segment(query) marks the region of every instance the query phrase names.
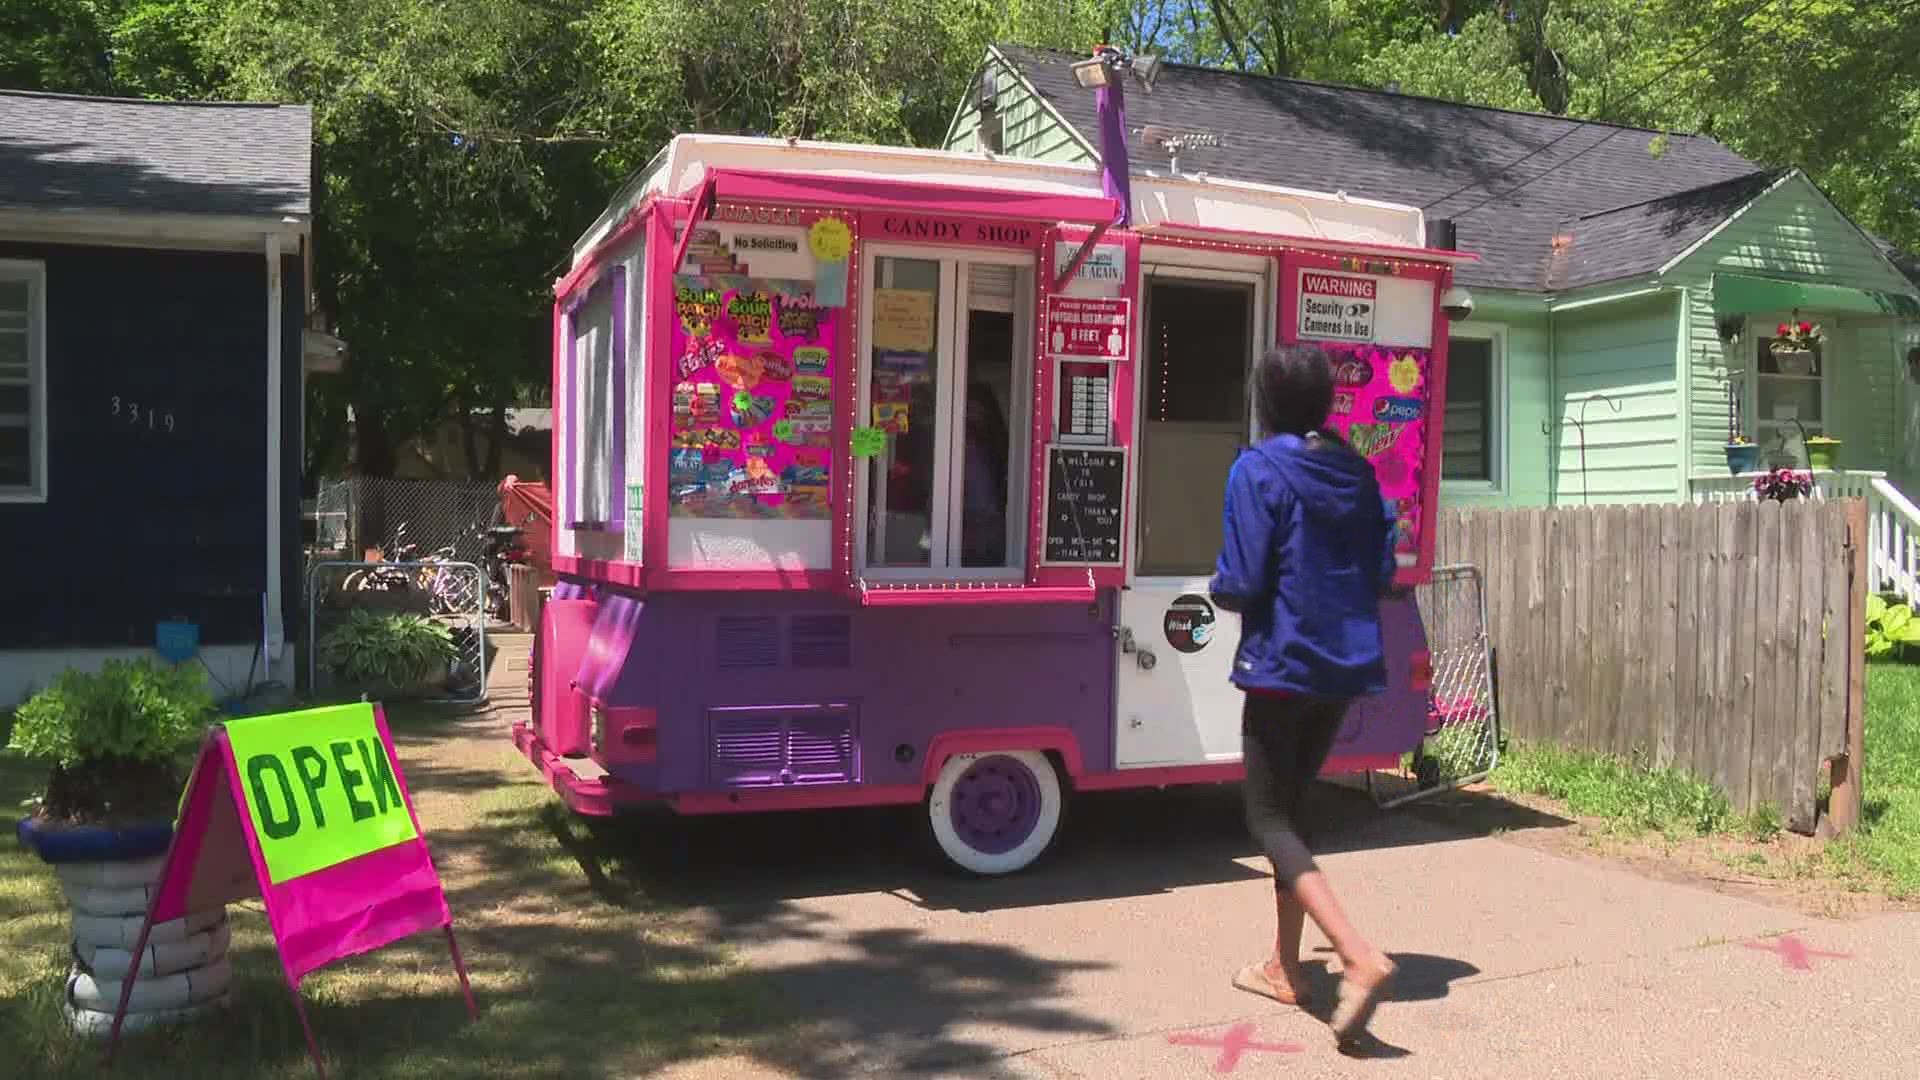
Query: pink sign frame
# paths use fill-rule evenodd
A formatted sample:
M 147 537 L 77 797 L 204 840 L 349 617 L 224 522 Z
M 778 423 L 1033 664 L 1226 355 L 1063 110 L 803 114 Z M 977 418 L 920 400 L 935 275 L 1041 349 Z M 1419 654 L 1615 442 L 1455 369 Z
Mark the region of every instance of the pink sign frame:
M 1341 256 L 1290 249 L 1281 257 L 1279 300 L 1279 342 L 1297 344 L 1300 297 L 1296 284 L 1301 270 L 1325 270 L 1347 275 L 1390 276 L 1431 282 L 1435 299 L 1430 308 L 1430 344 L 1426 347 L 1312 341 L 1326 350 L 1337 366 L 1358 360 L 1366 365 L 1369 376 L 1363 385 L 1337 386 L 1333 426 L 1345 438 L 1354 423 L 1390 423 L 1391 417 L 1376 417 L 1374 410 L 1385 400 L 1418 398 L 1425 414 L 1406 424 L 1420 428 L 1415 439 L 1402 445 L 1403 432 L 1381 454 L 1391 455 L 1393 463 L 1383 470 L 1376 455 L 1384 499 L 1412 501 L 1400 504 L 1401 527 L 1413 535 L 1396 537 L 1396 553 L 1411 554 L 1413 563 L 1396 568 L 1395 583 L 1402 586 L 1425 584 L 1431 579 L 1440 499 L 1440 479 L 1447 365 L 1448 321 L 1436 300 L 1452 283 L 1453 269 L 1450 265 L 1407 262 L 1365 255 Z M 1419 370 L 1418 382 L 1404 393 L 1394 383 L 1394 362 L 1409 358 Z
M 123 982 L 105 1054 L 111 1063 L 153 925 L 213 907 L 256 897 L 263 901 L 287 982 L 317 1073 L 324 1079 L 325 1071 L 299 990 L 304 976 L 334 961 L 368 952 L 425 930 L 443 928 L 470 1018 L 478 1020 L 478 1009 L 454 933 L 451 914 L 381 707 L 374 706 L 375 725 L 415 832 L 415 838 L 274 885 L 246 806 L 242 775 L 225 728 L 214 728 L 204 740 L 192 772 L 163 868 L 132 955 L 136 958 Z

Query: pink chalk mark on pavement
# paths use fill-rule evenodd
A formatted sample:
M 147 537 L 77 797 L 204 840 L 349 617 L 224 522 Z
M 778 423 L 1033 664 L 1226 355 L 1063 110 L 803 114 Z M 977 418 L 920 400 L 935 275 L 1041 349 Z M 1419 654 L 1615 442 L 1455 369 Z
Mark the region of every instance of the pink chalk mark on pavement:
M 1754 950 L 1772 952 L 1780 956 L 1784 967 L 1795 970 L 1810 970 L 1814 967 L 1809 958 L 1838 959 L 1852 959 L 1852 954 L 1811 949 L 1792 934 L 1785 934 L 1769 942 L 1745 942 L 1743 947 Z
M 1243 1055 L 1249 1051 L 1256 1052 L 1293 1054 L 1304 1052 L 1305 1047 L 1296 1043 L 1267 1043 L 1255 1041 L 1252 1037 L 1256 1026 L 1251 1023 L 1240 1023 L 1231 1028 L 1224 1036 L 1217 1038 L 1185 1033 L 1176 1033 L 1166 1037 L 1170 1044 L 1180 1046 L 1219 1048 L 1220 1053 L 1214 1064 L 1214 1071 L 1218 1073 L 1230 1073 L 1236 1070 Z

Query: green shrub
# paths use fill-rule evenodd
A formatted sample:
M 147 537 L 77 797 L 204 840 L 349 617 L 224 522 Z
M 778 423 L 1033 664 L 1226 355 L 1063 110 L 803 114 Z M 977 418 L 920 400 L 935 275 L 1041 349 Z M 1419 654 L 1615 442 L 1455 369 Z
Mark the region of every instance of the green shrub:
M 216 705 L 198 669 L 166 666 L 144 657 L 133 661 L 108 661 L 97 674 L 70 668 L 18 709 L 8 748 L 68 769 L 90 761 L 166 762 L 178 755 L 183 745 L 198 737 L 215 715 Z
M 338 626 L 326 633 L 318 643 L 320 661 L 337 677 L 354 685 L 404 688 L 442 682 L 457 652 L 451 631 L 441 623 L 418 614 L 355 610 Z
M 1906 653 L 1920 642 L 1920 621 L 1903 600 L 1890 601 L 1878 595 L 1868 595 L 1866 607 L 1866 652 L 1869 657 L 1880 658 Z
M 107 824 L 169 820 L 178 798 L 184 753 L 216 717 L 216 704 L 197 668 L 167 666 L 146 658 L 131 661 L 108 661 L 98 673 L 69 669 L 18 709 L 7 748 L 51 763 L 47 788 L 35 812 L 38 818 L 71 824 Z

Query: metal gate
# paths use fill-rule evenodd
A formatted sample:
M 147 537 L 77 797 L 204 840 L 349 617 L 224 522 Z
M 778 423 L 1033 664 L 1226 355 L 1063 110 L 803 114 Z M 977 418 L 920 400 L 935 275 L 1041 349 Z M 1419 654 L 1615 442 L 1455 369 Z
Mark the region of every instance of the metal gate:
M 1435 567 L 1430 584 L 1417 588 L 1417 599 L 1427 634 L 1432 674 L 1425 739 L 1407 761 L 1390 793 L 1375 786 L 1372 773 L 1368 783 L 1381 807 L 1392 807 L 1486 778 L 1498 763 L 1501 740 L 1495 684 L 1494 653 L 1489 640 L 1484 581 L 1478 568 L 1469 564 Z
M 486 580 L 481 567 L 465 561 L 363 562 L 340 561 L 316 563 L 308 572 L 308 682 L 316 695 L 359 693 L 385 700 L 406 699 L 475 705 L 486 700 L 487 640 Z M 383 648 L 400 655 L 416 649 L 448 654 L 443 679 L 436 666 L 430 676 L 400 680 L 366 675 L 381 664 Z

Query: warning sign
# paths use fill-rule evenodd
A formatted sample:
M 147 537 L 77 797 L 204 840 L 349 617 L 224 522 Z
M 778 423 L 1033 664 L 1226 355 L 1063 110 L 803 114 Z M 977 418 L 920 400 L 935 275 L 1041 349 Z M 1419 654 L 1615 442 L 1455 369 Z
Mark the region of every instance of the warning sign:
M 1373 277 L 1303 270 L 1301 276 L 1298 330 L 1298 338 L 1355 342 L 1373 342 L 1378 282 Z

